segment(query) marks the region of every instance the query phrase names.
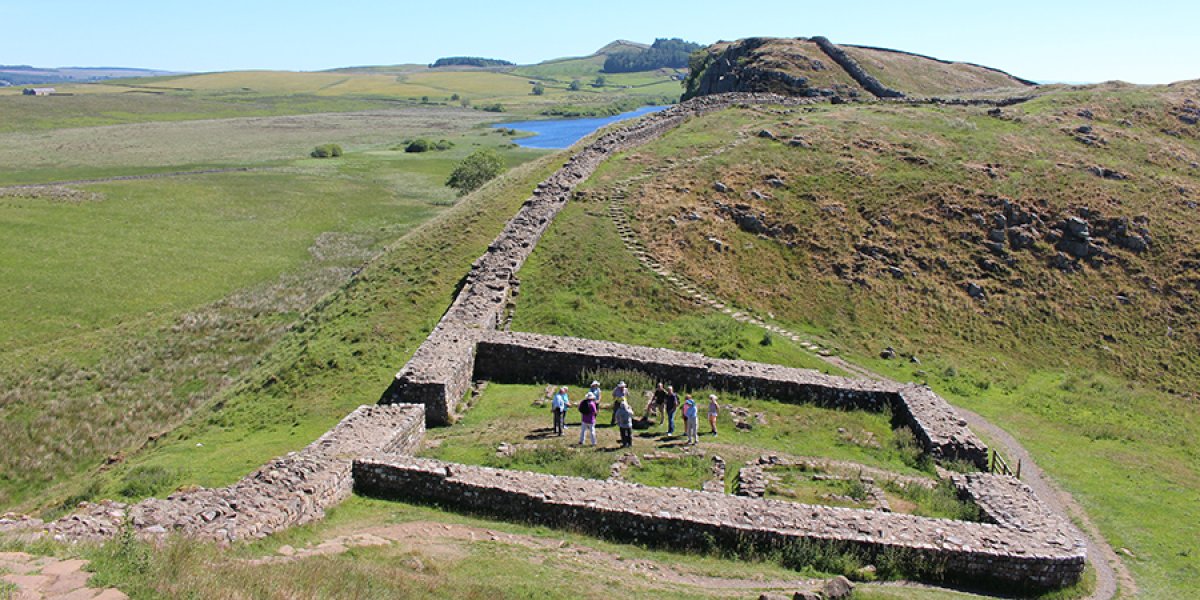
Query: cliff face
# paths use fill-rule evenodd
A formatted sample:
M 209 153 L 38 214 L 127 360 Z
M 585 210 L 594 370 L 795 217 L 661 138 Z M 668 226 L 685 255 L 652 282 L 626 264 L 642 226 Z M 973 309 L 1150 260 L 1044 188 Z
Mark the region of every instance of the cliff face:
M 685 84 L 684 100 L 698 96 L 730 92 L 767 92 L 801 96 L 836 95 L 859 95 L 861 88 L 842 71 L 840 67 L 823 54 L 816 44 L 806 40 L 779 40 L 768 38 L 749 38 L 731 43 L 719 43 L 697 53 L 692 60 L 691 70 Z
M 855 46 L 837 46 L 824 37 L 807 38 L 750 38 L 733 42 L 721 42 L 694 54 L 683 99 L 710 94 L 730 92 L 768 92 L 804 96 L 832 95 L 889 98 L 915 97 L 1027 88 L 1031 83 L 998 70 L 973 64 L 952 62 L 893 50 Z

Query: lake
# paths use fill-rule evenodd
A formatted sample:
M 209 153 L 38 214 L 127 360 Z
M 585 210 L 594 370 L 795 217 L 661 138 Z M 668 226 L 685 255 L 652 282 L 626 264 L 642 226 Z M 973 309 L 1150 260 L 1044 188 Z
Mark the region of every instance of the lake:
M 524 132 L 531 132 L 535 135 L 514 140 L 518 145 L 528 148 L 551 149 L 566 149 L 584 137 L 604 126 L 624 120 L 664 110 L 670 106 L 646 106 L 636 110 L 608 117 L 592 118 L 549 119 L 545 120 L 514 122 L 495 124 L 493 128 L 509 128 Z

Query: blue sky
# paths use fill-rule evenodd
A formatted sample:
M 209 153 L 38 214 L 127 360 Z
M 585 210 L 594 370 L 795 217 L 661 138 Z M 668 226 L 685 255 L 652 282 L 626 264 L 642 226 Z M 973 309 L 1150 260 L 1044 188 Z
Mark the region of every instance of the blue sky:
M 443 55 L 479 55 L 529 63 L 555 57 L 587 54 L 615 38 L 649 42 L 656 37 L 679 37 L 703 43 L 752 36 L 827 36 L 835 42 L 881 46 L 996 67 L 1034 80 L 1095 81 L 1118 79 L 1138 83 L 1160 83 L 1200 77 L 1200 2 L 1177 0 L 1126 2 L 1104 0 L 1063 2 L 1014 0 L 1000 2 L 895 0 L 890 2 L 746 0 L 657 2 L 619 0 L 600 2 L 394 0 L 390 1 L 339 0 L 278 2 L 210 0 L 181 3 L 165 0 L 0 0 L 0 63 L 45 66 L 131 66 L 190 71 L 249 69 L 314 70 L 364 64 L 427 63 Z

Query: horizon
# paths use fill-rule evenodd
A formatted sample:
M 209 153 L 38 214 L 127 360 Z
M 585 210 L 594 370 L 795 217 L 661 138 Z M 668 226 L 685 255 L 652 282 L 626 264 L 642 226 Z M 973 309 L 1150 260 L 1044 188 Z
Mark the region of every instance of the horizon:
M 679 38 L 703 44 L 749 37 L 828 37 L 836 43 L 882 47 L 953 61 L 979 64 L 1034 81 L 1125 81 L 1138 84 L 1165 83 L 1200 78 L 1200 69 L 1177 57 L 1200 56 L 1200 38 L 1189 30 L 1200 15 L 1200 6 L 1182 4 L 1113 17 L 1125 7 L 1112 0 L 1048 5 L 1022 0 L 1002 6 L 946 7 L 927 1 L 899 6 L 866 2 L 847 7 L 812 6 L 769 0 L 756 5 L 754 14 L 728 14 L 727 5 L 706 0 L 690 3 L 684 19 L 676 7 L 616 0 L 602 9 L 570 12 L 543 0 L 506 8 L 465 0 L 449 12 L 427 5 L 402 7 L 361 0 L 348 0 L 335 7 L 307 0 L 290 4 L 286 10 L 214 0 L 202 6 L 164 6 L 144 0 L 127 0 L 99 5 L 75 0 L 0 7 L 0 20 L 16 25 L 0 44 L 0 63 L 48 68 L 89 67 L 93 65 L 193 73 L 254 70 L 317 71 L 357 66 L 428 64 L 445 56 L 484 56 L 528 65 L 557 58 L 587 55 L 618 38 L 650 44 L 655 38 Z M 46 43 L 47 31 L 53 31 L 53 43 Z

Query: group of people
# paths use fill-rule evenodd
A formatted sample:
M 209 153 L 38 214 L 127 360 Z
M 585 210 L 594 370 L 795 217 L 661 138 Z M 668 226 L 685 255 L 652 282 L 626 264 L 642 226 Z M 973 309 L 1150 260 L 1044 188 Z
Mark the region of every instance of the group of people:
M 667 435 L 675 436 L 675 416 L 681 407 L 688 445 L 698 444 L 698 406 L 690 394 L 686 394 L 682 402 L 672 386 L 659 383 L 644 411 L 644 418 L 648 420 L 653 415 L 658 415 L 658 421 L 667 423 Z M 620 430 L 620 447 L 625 448 L 632 447 L 633 440 L 632 436 L 634 413 L 629 404 L 629 392 L 626 384 L 623 380 L 612 390 L 613 406 L 611 423 Z M 599 381 L 593 381 L 578 408 L 581 418 L 579 445 L 583 445 L 586 439 L 596 446 L 596 423 L 600 410 L 602 393 Z M 556 435 L 563 436 L 566 428 L 566 415 L 571 406 L 567 387 L 563 386 L 554 394 L 551 404 L 554 420 L 553 428 Z M 720 408 L 717 395 L 710 393 L 707 413 L 712 436 L 718 435 L 717 424 Z

